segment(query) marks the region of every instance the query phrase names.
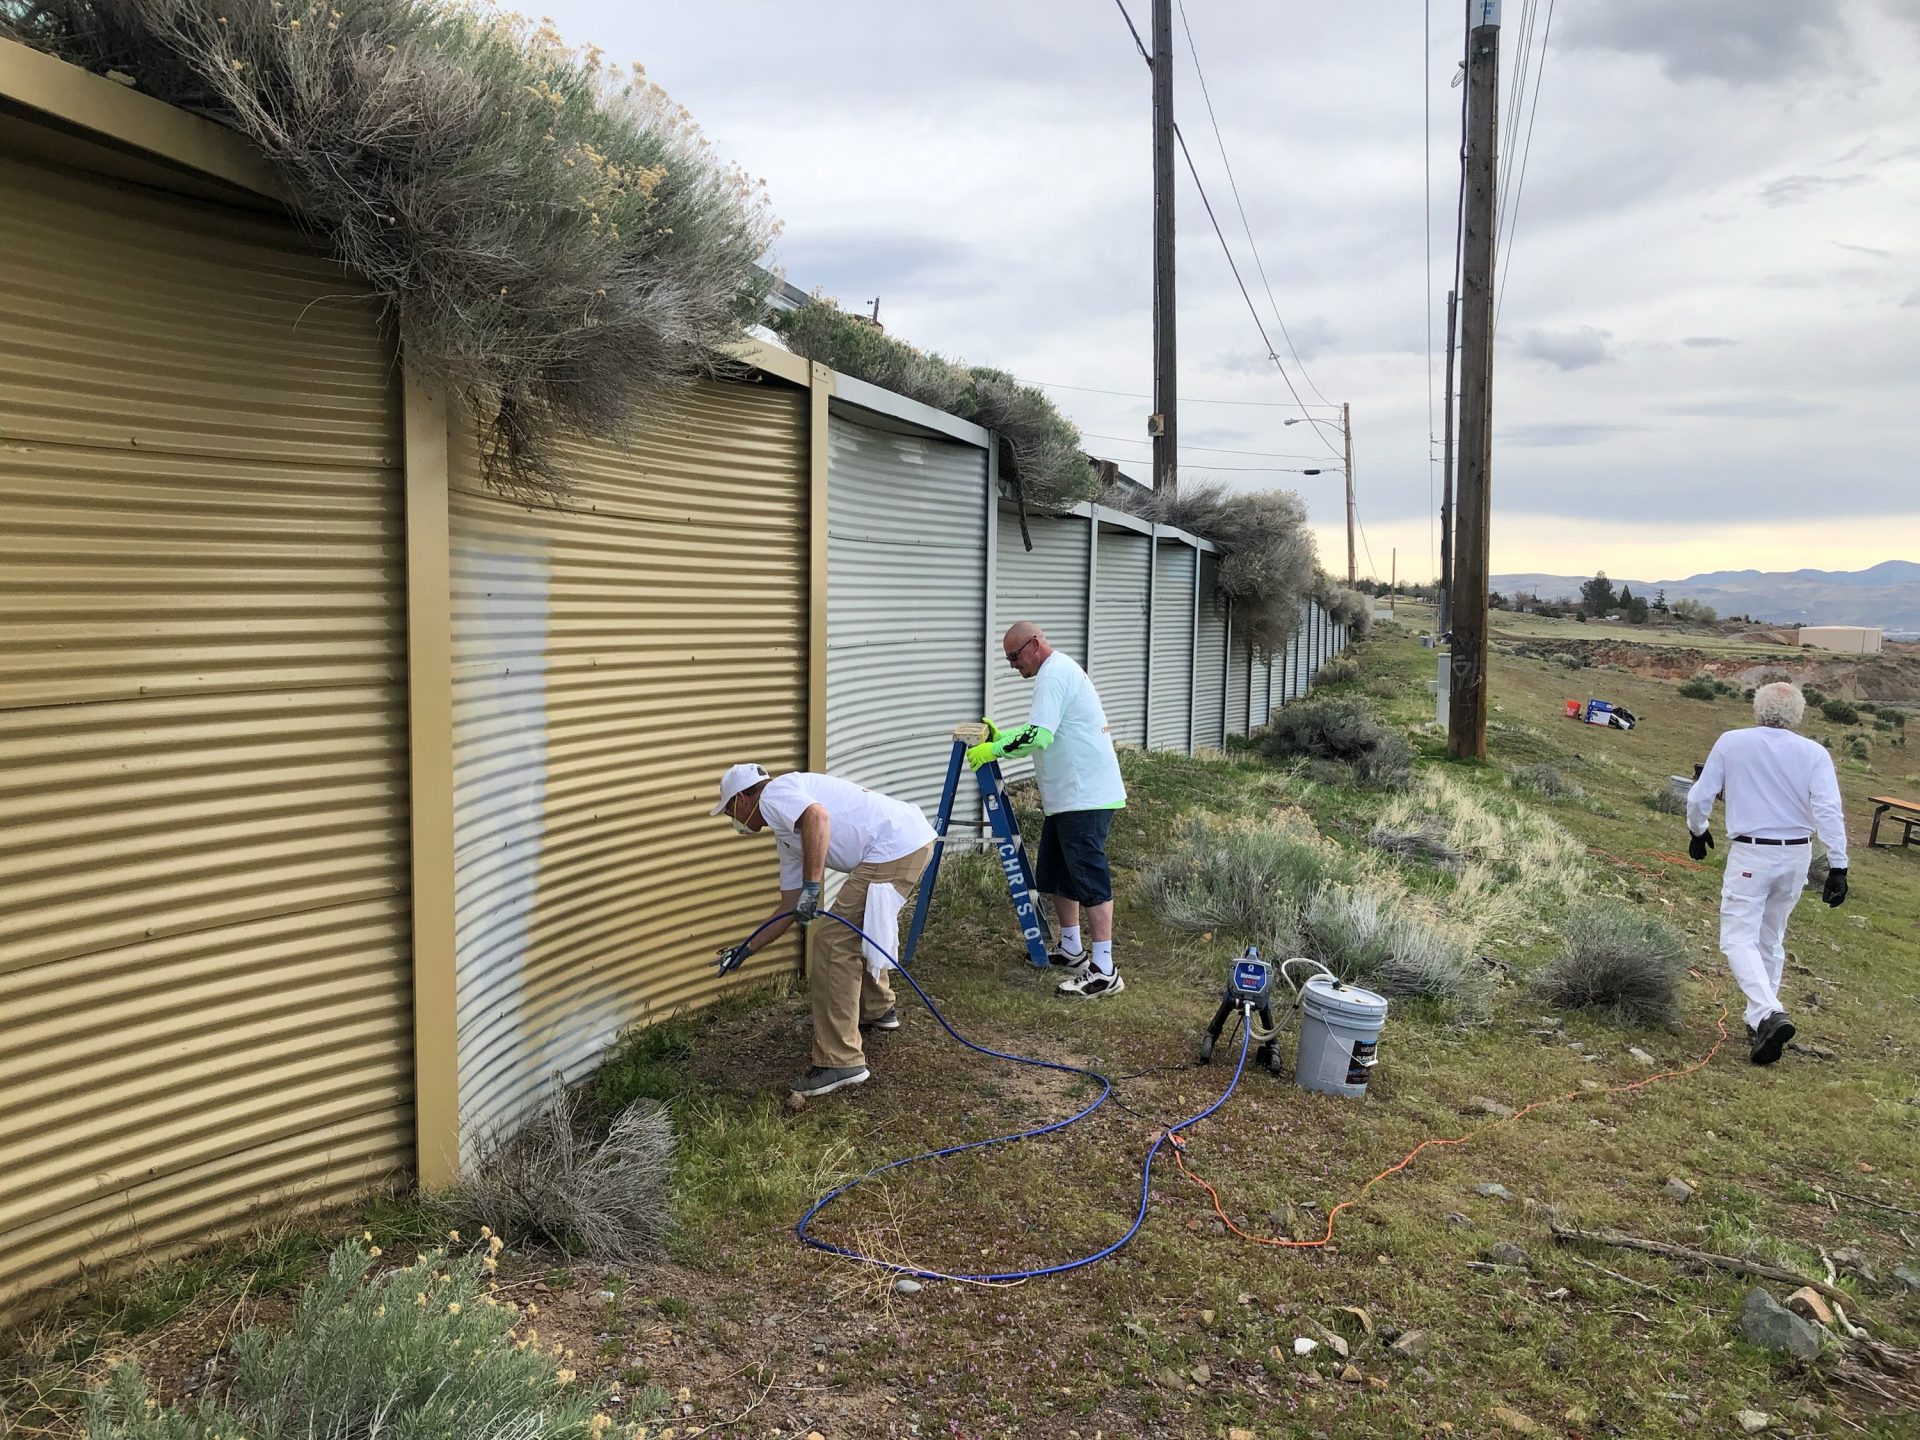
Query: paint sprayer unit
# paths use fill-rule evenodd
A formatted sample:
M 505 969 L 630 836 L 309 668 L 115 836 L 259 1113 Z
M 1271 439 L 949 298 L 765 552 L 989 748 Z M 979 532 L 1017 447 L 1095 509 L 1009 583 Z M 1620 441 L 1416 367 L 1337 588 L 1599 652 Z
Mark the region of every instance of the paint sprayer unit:
M 1385 998 L 1359 987 L 1346 985 L 1322 963 L 1302 957 L 1282 961 L 1276 971 L 1294 995 L 1288 1010 L 1302 1012 L 1295 1078 L 1302 1089 L 1354 1098 L 1363 1098 L 1388 1008 Z M 1277 1042 L 1287 1015 L 1277 1024 L 1271 1012 L 1276 969 L 1252 946 L 1232 961 L 1222 999 L 1200 1047 L 1197 1061 L 1209 1064 L 1229 1018 L 1240 1013 L 1251 1038 L 1260 1044 L 1254 1061 L 1276 1077 L 1283 1074 Z M 1303 985 L 1293 980 L 1293 967 L 1310 967 L 1316 972 Z

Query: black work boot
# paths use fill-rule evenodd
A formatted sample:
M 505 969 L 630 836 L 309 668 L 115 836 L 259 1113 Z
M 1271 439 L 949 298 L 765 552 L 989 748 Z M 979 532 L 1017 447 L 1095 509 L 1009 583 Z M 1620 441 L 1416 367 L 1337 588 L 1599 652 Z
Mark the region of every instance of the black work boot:
M 1796 1034 L 1795 1027 L 1784 1012 L 1775 1012 L 1765 1018 L 1756 1029 L 1751 1051 L 1752 1062 L 1756 1065 L 1770 1065 L 1777 1061 L 1786 1045 Z

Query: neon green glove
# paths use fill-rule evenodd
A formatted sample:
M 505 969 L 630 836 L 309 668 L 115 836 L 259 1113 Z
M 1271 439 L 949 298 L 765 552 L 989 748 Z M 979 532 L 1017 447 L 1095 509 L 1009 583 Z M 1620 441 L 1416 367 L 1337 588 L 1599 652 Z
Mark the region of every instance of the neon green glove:
M 984 731 L 984 741 L 991 742 L 998 740 L 1001 734 L 999 728 L 988 718 L 983 717 L 982 724 Z
M 984 765 L 998 758 L 997 742 L 989 740 L 978 743 L 965 751 L 965 759 L 970 768 L 976 771 Z

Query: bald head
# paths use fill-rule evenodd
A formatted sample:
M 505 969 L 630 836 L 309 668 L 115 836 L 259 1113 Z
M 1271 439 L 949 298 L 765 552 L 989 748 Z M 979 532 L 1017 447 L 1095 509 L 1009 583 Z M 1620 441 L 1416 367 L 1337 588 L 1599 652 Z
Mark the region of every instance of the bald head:
M 1003 652 L 1007 660 L 1023 677 L 1032 678 L 1053 653 L 1040 627 L 1030 621 L 1017 621 L 1003 636 Z

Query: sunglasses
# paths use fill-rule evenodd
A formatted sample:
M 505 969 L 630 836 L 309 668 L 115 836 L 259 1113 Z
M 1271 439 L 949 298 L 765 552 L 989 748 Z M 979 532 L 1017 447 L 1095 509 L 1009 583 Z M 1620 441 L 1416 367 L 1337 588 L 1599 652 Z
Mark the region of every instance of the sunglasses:
M 1013 651 L 1005 653 L 1005 659 L 1010 666 L 1017 667 L 1020 655 L 1040 637 L 1031 636 Z

